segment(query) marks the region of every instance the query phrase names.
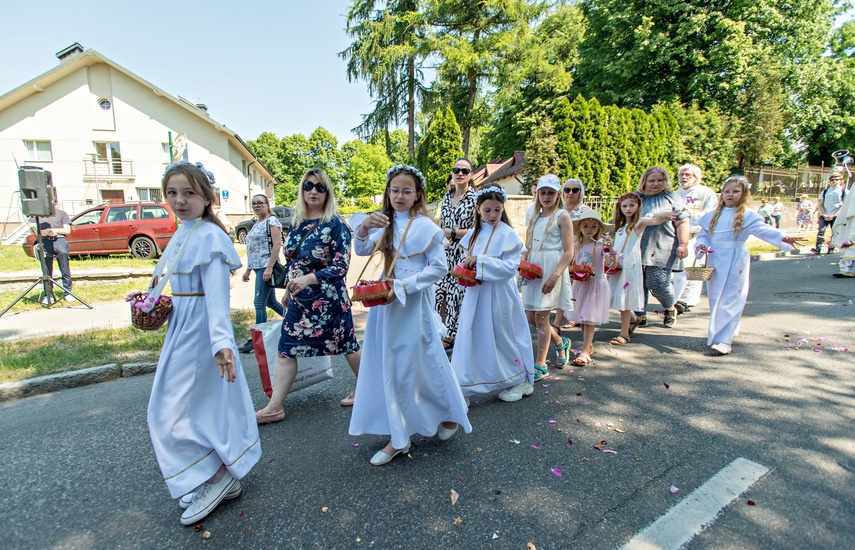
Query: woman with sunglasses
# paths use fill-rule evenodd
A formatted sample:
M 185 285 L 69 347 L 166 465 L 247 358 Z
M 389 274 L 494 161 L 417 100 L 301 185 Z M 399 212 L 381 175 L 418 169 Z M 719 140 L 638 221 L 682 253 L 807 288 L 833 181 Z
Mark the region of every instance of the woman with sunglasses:
M 472 185 L 472 164 L 466 159 L 457 159 L 452 170 L 451 182 L 454 187 L 443 197 L 440 215 L 440 227 L 444 230 L 447 241 L 445 249 L 449 270 L 462 261 L 466 255 L 466 251 L 460 244 L 460 240 L 473 228 L 475 209 L 475 192 Z M 448 274 L 437 284 L 436 297 L 436 308 L 448 330 L 448 334 L 443 340 L 444 346 L 447 350 L 452 348 L 457 331 L 459 312 L 464 293 L 456 278 Z
M 250 272 L 255 272 L 255 289 L 254 296 L 255 320 L 256 324 L 267 322 L 267 311 L 268 307 L 279 315 L 284 317 L 284 310 L 281 304 L 277 301 L 274 288 L 268 284 L 272 277 L 273 266 L 279 257 L 282 246 L 282 227 L 280 221 L 272 212 L 266 195 L 259 194 L 253 196 L 251 200 L 252 208 L 257 220 L 246 236 L 247 268 L 242 277 L 243 282 L 249 282 Z M 251 338 L 238 348 L 240 353 L 250 353 L 253 349 Z
M 350 302 L 345 281 L 348 271 L 351 252 L 351 232 L 338 213 L 336 201 L 328 176 L 321 169 L 311 169 L 303 176 L 295 207 L 292 227 L 285 245 L 285 255 L 289 262 L 286 290 L 281 303 L 286 307 L 278 349 L 278 355 L 271 399 L 267 406 L 255 413 L 259 425 L 282 421 L 285 417 L 283 405 L 297 374 L 297 358 L 306 357 L 344 355 L 353 372 L 357 375 L 361 353 L 355 334 Z M 354 392 L 341 402 L 341 406 L 353 406 Z

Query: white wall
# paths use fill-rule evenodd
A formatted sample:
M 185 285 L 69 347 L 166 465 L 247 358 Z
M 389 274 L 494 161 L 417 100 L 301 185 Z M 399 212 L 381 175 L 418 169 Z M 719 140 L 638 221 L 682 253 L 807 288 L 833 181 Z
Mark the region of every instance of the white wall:
M 23 221 L 23 217 L 14 213 L 19 210 L 17 171 L 13 154 L 19 165 L 35 165 L 51 171 L 61 206 L 71 214 L 85 209 L 87 199 L 96 205 L 100 202 L 99 189 L 122 189 L 127 200 L 139 200 L 138 187 L 158 188 L 167 163 L 162 144 L 168 141 L 168 131 L 175 137 L 182 130 L 188 137 L 188 155 L 191 162 L 201 161 L 216 176 L 218 189 L 228 190 L 229 198 L 221 202 L 226 213 L 248 213 L 247 194 L 264 192 L 262 177 L 256 179 L 260 184 L 249 187 L 247 179 L 241 172 L 238 150 L 231 145 L 228 134 L 168 98 L 156 95 L 151 89 L 105 63 L 99 63 L 79 70 L 33 95 L 0 112 L 0 221 Z M 97 187 L 92 176 L 84 178 L 86 161 L 95 151 L 94 142 L 119 142 L 123 161 L 132 161 L 132 177 L 98 175 Z M 28 162 L 24 140 L 51 141 L 53 162 Z M 102 97 L 112 101 L 112 110 L 104 111 L 97 103 Z

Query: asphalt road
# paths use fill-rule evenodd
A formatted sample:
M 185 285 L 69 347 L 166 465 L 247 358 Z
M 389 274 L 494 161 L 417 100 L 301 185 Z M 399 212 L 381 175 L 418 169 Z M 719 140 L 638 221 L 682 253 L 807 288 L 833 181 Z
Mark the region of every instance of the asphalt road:
M 595 365 L 559 374 L 536 386 L 535 394 L 517 403 L 503 403 L 493 395 L 474 398 L 469 417 L 475 430 L 444 442 L 416 438 L 411 458 L 398 458 L 384 467 L 372 467 L 367 460 L 387 442 L 385 436 L 348 437 L 349 410 L 337 404 L 355 382 L 342 360 L 335 361 L 336 378 L 293 394 L 286 403 L 287 421 L 261 428 L 263 458 L 244 482 L 243 496 L 223 504 L 196 529 L 179 525 L 180 508 L 167 494 L 151 448 L 145 415 L 152 377 L 148 375 L 0 404 L 0 458 L 7 481 L 0 497 L 0 534 L 3 548 L 403 548 L 524 548 L 531 541 L 539 548 L 618 548 L 737 458 L 744 457 L 772 470 L 724 509 L 714 522 L 688 544 L 688 548 L 852 548 L 855 544 L 855 464 L 853 351 L 833 351 L 832 346 L 855 350 L 855 281 L 835 279 L 827 257 L 800 256 L 752 263 L 752 286 L 740 336 L 730 357 L 705 356 L 706 306 L 679 317 L 676 328 L 641 327 L 630 345 L 612 349 L 599 344 Z M 243 355 L 255 404 L 266 404 L 253 360 Z M 614 326 L 596 333 L 599 343 L 617 334 Z M 451 489 L 460 495 L 452 505 Z

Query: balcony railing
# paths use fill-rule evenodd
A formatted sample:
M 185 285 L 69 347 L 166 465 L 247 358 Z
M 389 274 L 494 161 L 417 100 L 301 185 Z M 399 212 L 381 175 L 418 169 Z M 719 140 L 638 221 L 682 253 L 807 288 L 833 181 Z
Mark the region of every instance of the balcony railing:
M 128 177 L 133 177 L 133 161 L 129 160 L 105 160 L 99 159 L 94 161 L 89 158 L 84 161 L 84 177 L 93 178 L 96 176 L 113 177 L 119 176 Z

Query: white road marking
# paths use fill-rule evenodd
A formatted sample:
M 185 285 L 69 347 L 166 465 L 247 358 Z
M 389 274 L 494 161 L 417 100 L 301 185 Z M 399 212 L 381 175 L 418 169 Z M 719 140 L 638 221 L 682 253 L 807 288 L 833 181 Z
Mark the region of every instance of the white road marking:
M 768 467 L 740 457 L 721 470 L 650 525 L 641 531 L 624 546 L 623 550 L 652 550 L 679 549 L 712 523 L 725 507 L 758 480 L 770 471 Z

